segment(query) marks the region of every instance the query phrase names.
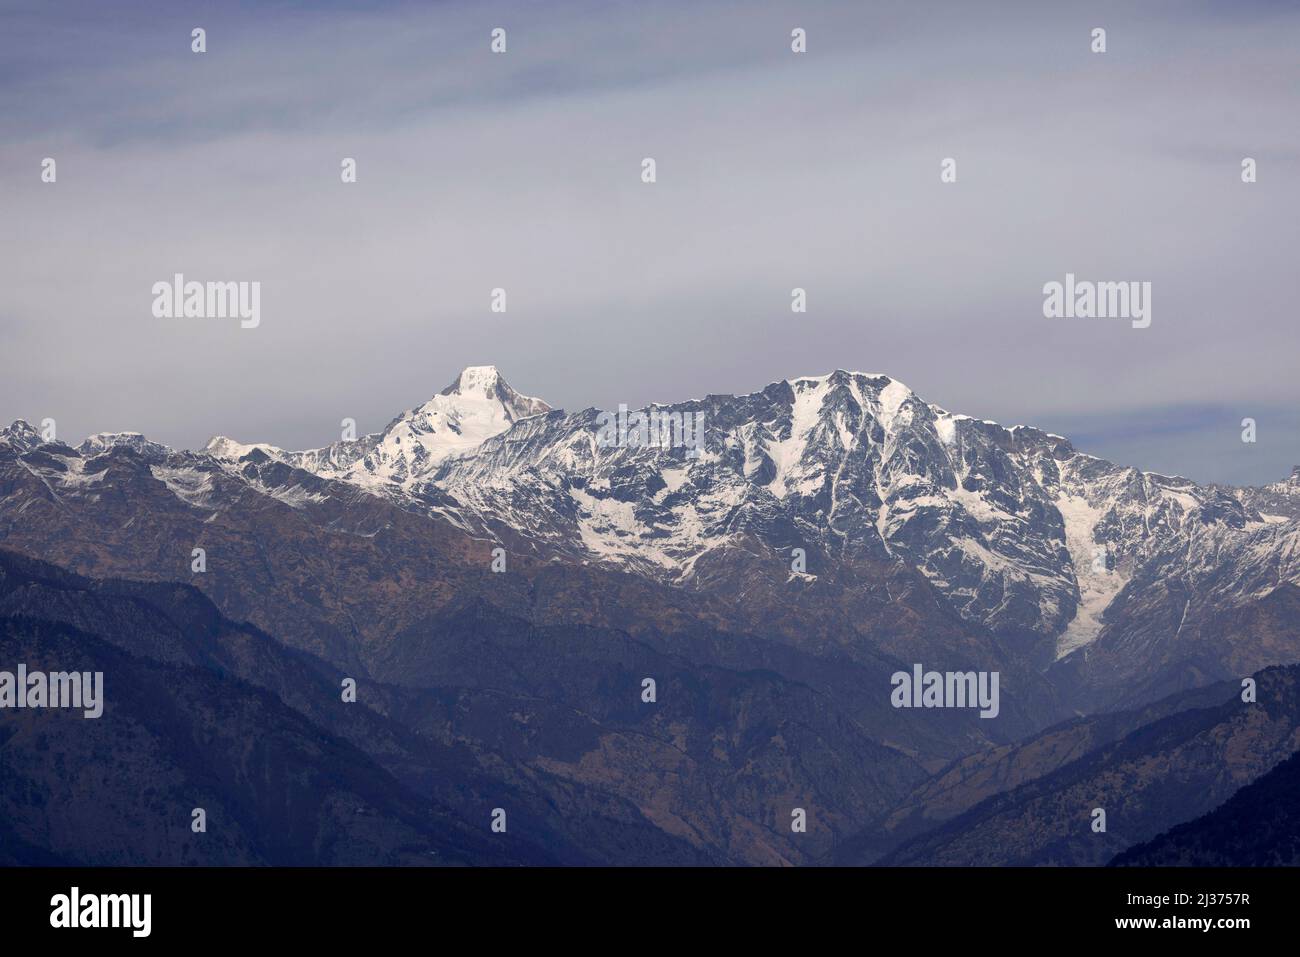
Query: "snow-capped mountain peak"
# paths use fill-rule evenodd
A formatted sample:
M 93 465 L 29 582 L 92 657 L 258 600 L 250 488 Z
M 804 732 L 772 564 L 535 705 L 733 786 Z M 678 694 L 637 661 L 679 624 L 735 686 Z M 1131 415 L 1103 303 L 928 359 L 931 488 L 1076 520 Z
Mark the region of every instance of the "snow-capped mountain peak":
M 223 435 L 218 435 L 211 438 L 205 446 L 202 451 L 218 459 L 236 461 L 245 457 L 254 451 L 260 451 L 272 458 L 281 459 L 285 457 L 287 453 L 277 447 L 264 443 L 243 443 Z
M 346 469 L 343 477 L 368 484 L 379 482 L 409 483 L 424 478 L 447 458 L 472 451 L 488 439 L 508 430 L 519 420 L 550 411 L 550 406 L 542 400 L 517 393 L 502 377 L 494 366 L 471 366 L 464 369 L 453 383 L 422 405 L 397 417 L 380 433 L 372 437 L 373 446 Z
M 154 455 L 164 455 L 171 451 L 166 446 L 150 441 L 143 433 L 129 431 L 125 432 L 103 432 L 88 436 L 76 449 L 83 456 L 94 456 L 114 448 L 125 447 L 139 454 Z
M 453 383 L 441 391 L 440 396 L 458 396 L 499 402 L 506 407 L 514 418 L 521 418 L 548 411 L 552 408 L 540 399 L 522 395 L 514 390 L 502 377 L 494 365 L 464 367 Z
M 320 449 L 290 452 L 263 443 L 245 444 L 221 435 L 212 439 L 204 449 L 212 457 L 232 463 L 255 451 L 326 477 L 342 479 L 366 486 L 409 486 L 423 481 L 446 459 L 471 452 L 488 439 L 509 430 L 517 421 L 552 410 L 545 401 L 516 392 L 493 366 L 472 366 L 464 368 L 452 383 L 424 403 L 397 416 L 382 430 L 350 441 L 344 440 Z
M 454 421 L 477 420 L 493 430 L 483 436 L 485 438 L 503 431 L 518 420 L 550 411 L 551 407 L 543 400 L 518 393 L 502 378 L 495 366 L 466 366 L 453 382 L 415 412 L 440 413 L 448 416 Z
M 41 443 L 41 436 L 28 422 L 22 419 L 17 419 L 11 425 L 0 430 L 0 444 L 7 444 L 23 450 L 35 447 Z

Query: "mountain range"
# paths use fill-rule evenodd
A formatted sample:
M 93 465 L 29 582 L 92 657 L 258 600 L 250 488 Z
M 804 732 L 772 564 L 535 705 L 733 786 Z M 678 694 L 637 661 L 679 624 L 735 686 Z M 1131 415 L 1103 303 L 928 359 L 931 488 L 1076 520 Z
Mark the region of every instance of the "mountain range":
M 361 802 L 383 811 L 385 836 L 322 862 L 423 860 L 476 862 L 669 863 L 1098 863 L 1212 809 L 1295 751 L 1285 725 L 1216 749 L 1197 736 L 1264 712 L 1263 689 L 1292 694 L 1268 669 L 1300 663 L 1300 473 L 1263 488 L 1231 488 L 1139 471 L 1076 450 L 1066 438 L 1026 426 L 1007 427 L 940 409 L 889 376 L 847 372 L 785 380 L 744 396 L 719 395 L 637 411 L 643 417 L 703 422 L 703 446 L 602 438 L 600 410 L 564 411 L 514 391 L 492 366 L 477 367 L 375 433 L 300 452 L 218 436 L 199 451 L 174 450 L 135 433 L 96 434 L 75 447 L 43 438 L 22 420 L 0 431 L 0 545 L 18 585 L 0 606 L 15 655 L 52 643 L 80 656 L 135 662 L 131 682 L 169 686 L 188 703 L 216 679 L 281 710 L 246 729 L 279 741 L 277 759 L 306 765 L 291 730 L 297 720 L 390 775 L 393 794 Z M 1126 760 L 1175 768 L 1197 800 L 1153 799 L 1112 841 L 1087 841 L 1087 808 Z M 914 667 L 1000 673 L 1002 704 L 994 721 L 961 709 L 901 710 L 890 705 L 891 675 Z M 486 848 L 447 822 L 485 822 L 494 800 L 520 808 L 520 843 Z M 224 860 L 303 860 L 259 844 L 251 818 Z M 32 854 L 79 859 L 34 823 L 20 837 Z M 346 676 L 362 689 L 346 723 L 325 704 Z M 1221 712 L 1250 675 L 1261 675 L 1257 710 Z M 434 793 L 441 825 L 420 827 L 407 800 Z M 197 760 L 174 740 L 157 767 Z M 793 808 L 809 813 L 807 833 L 790 832 Z M 189 678 L 163 681 L 156 668 L 181 669 Z

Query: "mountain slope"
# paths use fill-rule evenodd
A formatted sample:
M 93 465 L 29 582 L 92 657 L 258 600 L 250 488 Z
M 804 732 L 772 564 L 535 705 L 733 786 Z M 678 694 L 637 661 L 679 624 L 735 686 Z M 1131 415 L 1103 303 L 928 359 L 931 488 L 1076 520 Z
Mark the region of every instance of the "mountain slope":
M 345 739 L 394 776 L 411 794 L 432 795 L 462 827 L 482 820 L 491 806 L 509 807 L 512 830 L 562 863 L 799 863 L 813 860 L 861 818 L 879 814 L 925 774 L 918 764 L 897 750 L 880 744 L 829 696 L 769 671 L 732 669 L 688 660 L 603 628 L 537 628 L 475 598 L 417 623 L 399 635 L 373 677 L 358 680 L 358 704 L 341 704 L 339 670 L 304 653 L 288 650 L 257 629 L 227 621 L 195 590 L 185 585 L 91 580 L 0 550 L 0 620 L 37 621 L 47 627 L 86 627 L 123 651 L 264 689 L 327 735 Z M 787 818 L 794 806 L 806 807 L 817 823 L 805 836 L 790 833 Z M 51 738 L 46 746 L 54 756 L 75 748 L 76 740 Z M 657 682 L 658 701 L 641 700 L 646 676 Z M 274 741 L 280 728 L 270 720 L 260 734 Z M 198 748 L 189 758 L 201 764 L 206 758 Z
M 1295 754 L 1255 781 L 1245 786 L 1222 805 L 1204 816 L 1177 826 L 1153 839 L 1123 851 L 1111 862 L 1112 866 L 1271 867 L 1300 866 L 1300 754 Z
M 287 649 L 259 630 L 226 620 L 195 590 L 185 585 L 88 580 L 48 565 L 0 550 L 0 619 L 35 623 L 41 627 L 81 629 L 131 655 L 173 666 L 194 666 L 219 679 L 263 689 L 314 726 L 322 737 L 338 737 L 363 752 L 404 787 L 406 796 L 430 795 L 455 831 L 483 821 L 491 806 L 508 805 L 516 830 L 530 843 L 547 847 L 546 859 L 556 863 L 695 863 L 710 859 L 685 843 L 658 832 L 631 802 L 543 772 L 502 768 L 498 756 L 466 734 L 422 735 L 390 717 L 419 696 L 360 679 L 356 704 L 341 701 L 341 672 L 312 656 Z M 56 755 L 78 742 L 52 738 L 46 748 Z M 275 721 L 254 732 L 272 739 L 280 732 Z M 471 855 L 469 862 L 490 863 L 491 853 Z M 202 763 L 206 758 L 198 750 L 183 757 Z M 534 861 L 544 857 L 534 850 L 529 853 Z
M 867 864 L 906 841 L 928 833 L 989 798 L 1041 778 L 1166 716 L 1220 704 L 1238 692 L 1238 682 L 1220 682 L 1178 693 L 1134 711 L 1113 712 L 1071 719 L 1020 741 L 974 752 L 955 761 L 923 782 L 883 818 L 866 826 L 861 833 L 836 848 L 836 861 L 847 864 Z
M 69 710 L 5 710 L 0 719 L 0 859 L 9 864 L 54 863 L 86 865 L 277 864 L 401 864 L 545 862 L 548 855 L 524 842 L 490 842 L 486 829 L 476 834 L 445 809 L 420 801 L 358 749 L 314 726 L 271 695 L 206 670 L 146 661 L 68 626 L 21 617 L 0 617 L 0 661 L 25 663 L 30 670 L 103 672 L 105 703 L 102 718 L 88 720 Z M 207 833 L 193 833 L 191 811 L 197 807 L 207 812 Z
M 1177 711 L 1098 748 L 1048 774 L 993 797 L 889 853 L 879 862 L 888 865 L 1101 865 L 1131 845 L 1148 840 L 1177 823 L 1202 815 L 1300 749 L 1300 667 L 1288 666 L 1258 673 L 1258 702 L 1245 703 L 1237 693 L 1217 706 Z M 1099 808 L 1106 812 L 1106 832 L 1093 832 L 1093 811 Z

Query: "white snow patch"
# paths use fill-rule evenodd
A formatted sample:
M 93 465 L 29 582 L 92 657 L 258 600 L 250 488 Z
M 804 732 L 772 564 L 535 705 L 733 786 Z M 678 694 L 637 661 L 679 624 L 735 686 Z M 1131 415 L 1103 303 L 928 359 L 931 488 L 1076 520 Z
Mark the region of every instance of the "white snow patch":
M 662 490 L 656 497 L 656 501 L 662 501 L 663 496 L 677 492 L 686 482 L 689 474 L 689 467 L 661 469 L 660 475 L 666 485 L 666 489 Z
M 899 382 L 892 380 L 880 391 L 878 399 L 879 405 L 878 417 L 884 430 L 888 432 L 893 431 L 893 427 L 903 405 L 913 394 L 906 386 Z
M 174 468 L 154 465 L 149 468 L 154 478 L 162 482 L 180 500 L 194 507 L 206 507 L 213 489 L 212 474 L 192 468 Z
M 69 469 L 58 478 L 61 486 L 66 489 L 79 489 L 94 485 L 103 481 L 107 473 L 107 469 L 102 469 L 96 472 L 89 473 L 85 471 L 86 459 L 73 456 L 69 456 L 62 459 Z
M 943 444 L 947 446 L 953 445 L 955 441 L 956 426 L 955 421 L 951 416 L 943 416 L 935 420 L 935 427 L 938 437 Z
M 818 424 L 822 405 L 829 387 L 826 379 L 816 380 L 802 380 L 794 384 L 795 396 L 791 412 L 790 434 L 788 438 L 769 442 L 764 450 L 775 466 L 776 474 L 767 489 L 778 498 L 784 498 L 789 492 L 791 483 L 796 481 L 800 484 L 795 490 L 807 495 L 804 490 L 815 476 L 795 475 L 806 448 L 809 434 Z
M 570 495 L 581 510 L 578 520 L 578 528 L 583 545 L 592 553 L 603 559 L 642 557 L 664 567 L 672 567 L 676 564 L 657 549 L 643 547 L 642 536 L 651 531 L 637 520 L 633 503 L 610 498 L 600 498 L 592 495 L 584 489 L 570 488 Z
M 242 443 L 225 436 L 214 436 L 205 446 L 203 451 L 218 459 L 233 462 L 241 459 L 256 450 L 262 452 L 272 459 L 283 461 L 286 456 L 284 450 L 266 443 Z
M 1095 527 L 1104 514 L 1079 496 L 1060 495 L 1055 503 L 1064 521 L 1066 540 L 1080 594 L 1080 601 L 1074 618 L 1057 640 L 1057 659 L 1094 641 L 1104 626 L 1102 619 L 1104 612 L 1127 582 L 1127 578 L 1114 569 L 1101 572 L 1093 572 L 1093 563 L 1097 544 L 1094 538 Z
M 295 485 L 287 488 L 270 486 L 260 482 L 249 483 L 260 492 L 289 506 L 296 509 L 304 508 L 309 504 L 317 504 L 326 500 L 328 496 L 322 493 L 312 492 L 300 485 Z
M 990 503 L 978 493 L 966 490 L 959 485 L 956 489 L 948 491 L 948 495 L 962 507 L 967 513 L 980 522 L 1004 521 L 1015 517 Z

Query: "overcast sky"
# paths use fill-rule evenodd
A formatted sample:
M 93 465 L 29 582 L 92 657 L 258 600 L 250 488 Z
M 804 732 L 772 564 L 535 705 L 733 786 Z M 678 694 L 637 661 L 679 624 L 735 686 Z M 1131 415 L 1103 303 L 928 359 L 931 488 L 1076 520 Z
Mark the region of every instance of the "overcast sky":
M 1295 3 L 534 3 L 0 2 L 0 420 L 55 418 L 68 442 L 97 431 L 136 430 L 177 447 L 199 447 L 215 432 L 295 448 L 328 444 L 346 415 L 370 432 L 448 384 L 463 365 L 495 364 L 517 389 L 569 409 L 758 390 L 771 381 L 843 368 L 888 373 L 948 410 L 1066 433 L 1081 449 L 1153 470 L 1245 484 L 1278 480 L 1300 461 L 1300 328 L 1295 303 L 1300 200 L 1300 10 Z M 1082 279 L 1151 281 L 1152 323 L 1044 319 L 1042 286 L 1069 271 Z M 261 324 L 153 317 L 151 286 L 180 272 L 190 279 L 262 282 Z M 790 313 L 790 289 L 807 289 L 808 313 Z M 507 289 L 507 314 L 488 311 L 492 288 Z M 508 53 L 490 53 L 489 32 L 507 29 Z M 342 158 L 357 159 L 358 183 L 340 183 Z M 1241 419 L 1258 420 L 1258 443 L 1241 443 Z M 1240 182 L 1244 156 L 1258 160 L 1258 183 Z M 1107 29 L 1107 53 L 1090 52 L 1091 28 Z M 641 158 L 657 160 L 658 183 L 641 183 Z M 942 158 L 957 159 L 957 183 L 940 183 Z M 792 28 L 806 28 L 808 53 L 790 52 Z M 207 53 L 189 51 L 194 26 L 207 29 Z M 45 156 L 57 159 L 57 183 L 39 181 Z

